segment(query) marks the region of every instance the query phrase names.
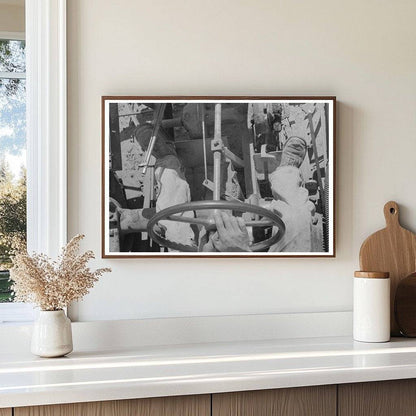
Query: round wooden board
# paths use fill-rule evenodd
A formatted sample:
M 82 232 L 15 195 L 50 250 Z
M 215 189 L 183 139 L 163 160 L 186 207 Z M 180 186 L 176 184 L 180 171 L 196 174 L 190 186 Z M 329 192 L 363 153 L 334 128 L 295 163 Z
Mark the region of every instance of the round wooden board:
M 395 303 L 394 308 L 396 321 L 402 334 L 408 337 L 416 337 L 416 273 L 413 273 L 399 282 L 396 292 Z

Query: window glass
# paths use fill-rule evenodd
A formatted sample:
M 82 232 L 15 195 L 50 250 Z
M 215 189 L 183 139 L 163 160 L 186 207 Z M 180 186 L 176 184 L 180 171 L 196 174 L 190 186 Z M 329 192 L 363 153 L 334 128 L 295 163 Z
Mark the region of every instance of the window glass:
M 0 40 L 0 302 L 7 302 L 12 300 L 8 270 L 11 266 L 10 257 L 14 249 L 26 243 L 26 109 L 25 51 L 25 41 Z
M 5 72 L 22 73 L 26 72 L 25 44 L 25 41 L 19 40 L 0 40 L 0 72 Z

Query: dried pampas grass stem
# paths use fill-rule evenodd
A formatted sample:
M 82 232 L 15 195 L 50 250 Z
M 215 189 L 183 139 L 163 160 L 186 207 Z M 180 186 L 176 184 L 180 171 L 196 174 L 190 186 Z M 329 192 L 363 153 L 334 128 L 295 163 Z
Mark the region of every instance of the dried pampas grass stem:
M 103 268 L 92 271 L 88 268 L 88 262 L 95 257 L 92 251 L 88 251 L 82 254 L 78 254 L 80 242 L 85 235 L 76 235 L 62 250 L 61 254 L 56 261 L 43 254 L 34 253 L 30 255 L 25 251 L 16 254 L 13 259 L 13 266 L 10 272 L 10 277 L 13 282 L 13 287 L 16 302 L 23 302 L 34 303 L 43 310 L 59 310 L 67 306 L 73 301 L 78 300 L 85 296 L 103 273 L 112 271 L 108 268 Z

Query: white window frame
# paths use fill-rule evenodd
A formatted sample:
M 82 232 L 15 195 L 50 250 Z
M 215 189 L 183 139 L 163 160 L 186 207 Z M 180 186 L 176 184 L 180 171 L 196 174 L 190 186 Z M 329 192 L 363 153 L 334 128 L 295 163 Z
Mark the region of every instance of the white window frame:
M 28 250 L 40 252 L 56 257 L 60 249 L 67 242 L 67 96 L 66 51 L 66 0 L 25 0 L 26 25 L 25 30 L 26 37 L 27 133 L 27 238 Z M 12 304 L 0 304 L 0 322 L 21 321 L 33 320 L 34 312 L 30 305 Z

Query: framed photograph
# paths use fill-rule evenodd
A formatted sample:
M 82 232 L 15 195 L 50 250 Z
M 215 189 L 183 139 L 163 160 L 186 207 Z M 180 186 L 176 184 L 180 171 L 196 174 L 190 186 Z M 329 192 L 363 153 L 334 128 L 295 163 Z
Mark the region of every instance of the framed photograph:
M 102 256 L 106 258 L 159 257 L 335 257 L 335 97 L 167 97 L 102 96 Z

